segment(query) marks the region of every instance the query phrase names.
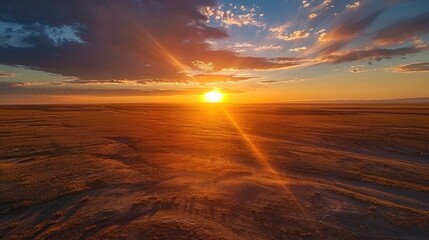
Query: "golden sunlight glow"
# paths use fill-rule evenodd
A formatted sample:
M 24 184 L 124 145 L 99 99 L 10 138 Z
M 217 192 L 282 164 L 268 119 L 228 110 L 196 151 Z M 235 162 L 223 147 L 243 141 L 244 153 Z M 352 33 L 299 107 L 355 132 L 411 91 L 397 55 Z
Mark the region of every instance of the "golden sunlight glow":
M 223 98 L 223 94 L 217 90 L 215 89 L 209 92 L 206 92 L 204 95 L 204 100 L 205 102 L 209 102 L 214 103 L 221 102 Z

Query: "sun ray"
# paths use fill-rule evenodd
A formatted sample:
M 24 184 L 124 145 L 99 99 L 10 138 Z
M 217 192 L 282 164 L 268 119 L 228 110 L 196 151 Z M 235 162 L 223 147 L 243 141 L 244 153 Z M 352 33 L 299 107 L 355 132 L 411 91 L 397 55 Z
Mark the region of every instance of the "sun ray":
M 140 24 L 136 24 L 131 17 L 129 19 L 130 23 L 135 25 L 134 27 L 139 30 L 135 33 L 130 33 L 133 35 L 144 45 L 150 44 L 149 45 L 154 51 L 164 58 L 165 61 L 170 64 L 177 67 L 181 72 L 185 73 L 187 77 L 188 77 L 193 80 L 192 81 L 196 82 L 197 81 L 192 75 L 188 74 L 191 69 L 187 65 L 183 63 L 175 56 L 165 47 L 148 31 Z
M 268 158 L 265 155 L 254 143 L 251 139 L 248 134 L 245 133 L 237 122 L 226 109 L 222 106 L 221 108 L 224 113 L 228 119 L 234 127 L 239 133 L 243 139 L 248 145 L 253 154 L 264 171 L 270 174 L 271 177 L 278 182 L 280 182 L 281 187 L 283 188 L 285 192 L 290 198 L 297 209 L 304 215 L 304 219 L 308 222 L 309 226 L 313 229 L 315 233 L 317 233 L 319 238 L 324 239 L 323 235 L 320 230 L 316 225 L 312 223 L 315 219 L 302 205 L 296 198 L 293 193 L 289 190 L 287 186 L 288 180 L 286 180 L 287 176 L 284 172 L 281 174 L 274 169 L 269 162 Z

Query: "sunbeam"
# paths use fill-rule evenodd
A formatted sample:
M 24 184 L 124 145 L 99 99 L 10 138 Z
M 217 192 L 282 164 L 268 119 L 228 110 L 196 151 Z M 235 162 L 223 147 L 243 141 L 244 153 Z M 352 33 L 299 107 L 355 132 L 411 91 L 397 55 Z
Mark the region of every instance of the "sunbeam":
M 286 174 L 282 174 L 277 171 L 273 168 L 269 162 L 269 160 L 266 156 L 254 143 L 251 139 L 248 134 L 245 133 L 238 123 L 225 108 L 226 107 L 221 107 L 225 115 L 237 131 L 238 131 L 242 138 L 248 145 L 253 154 L 257 160 L 263 171 L 267 172 L 273 179 L 280 183 L 280 185 L 284 191 L 290 198 L 290 199 L 297 209 L 303 214 L 304 218 L 312 229 L 315 234 L 316 232 L 319 238 L 323 239 L 323 236 L 318 227 L 312 223 L 317 220 L 308 212 L 296 198 L 292 192 L 288 189 L 287 185 L 289 181 L 286 179 L 288 178 Z
M 242 129 L 232 116 L 230 115 L 226 109 L 222 106 L 222 110 L 236 130 L 238 131 L 243 139 L 248 145 L 253 154 L 256 158 L 261 167 L 263 167 L 263 170 L 271 174 L 276 180 L 280 180 L 283 181 L 278 172 L 274 170 L 270 164 L 269 163 L 266 157 L 258 148 L 249 137 Z

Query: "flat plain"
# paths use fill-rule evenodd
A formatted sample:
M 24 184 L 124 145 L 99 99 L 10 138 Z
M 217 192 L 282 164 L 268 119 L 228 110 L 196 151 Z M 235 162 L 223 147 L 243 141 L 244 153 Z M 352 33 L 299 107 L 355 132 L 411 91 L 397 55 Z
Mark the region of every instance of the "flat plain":
M 203 104 L 187 105 L 100 105 L 0 106 L 0 239 L 429 239 L 429 105 L 424 105 L 269 104 L 253 105 Z

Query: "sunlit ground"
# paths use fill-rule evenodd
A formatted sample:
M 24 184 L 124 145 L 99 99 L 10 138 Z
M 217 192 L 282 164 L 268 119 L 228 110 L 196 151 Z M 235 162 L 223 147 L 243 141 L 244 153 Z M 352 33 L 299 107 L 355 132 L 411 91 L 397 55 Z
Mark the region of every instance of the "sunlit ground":
M 77 238 L 112 239 L 286 239 L 422 239 L 429 234 L 428 174 L 429 108 L 408 106 L 294 105 L 242 105 L 208 104 L 180 105 L 155 104 L 149 105 L 30 106 L 0 107 L 0 193 L 0 214 L 0 239 L 73 239 Z

